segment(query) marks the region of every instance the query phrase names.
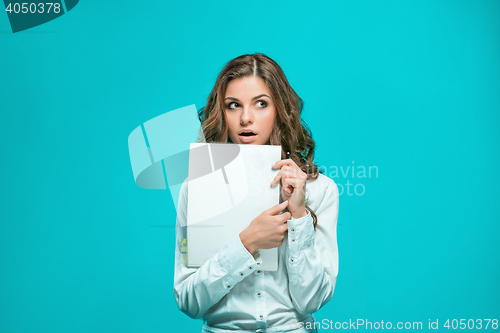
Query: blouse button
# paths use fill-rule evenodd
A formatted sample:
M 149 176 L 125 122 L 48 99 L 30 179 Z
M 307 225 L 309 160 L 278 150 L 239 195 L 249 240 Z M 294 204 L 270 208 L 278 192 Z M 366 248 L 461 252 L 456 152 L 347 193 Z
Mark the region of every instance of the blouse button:
M 230 284 L 229 286 L 228 284 L 227 288 L 231 288 Z
M 241 271 L 240 274 L 240 276 L 243 276 L 244 275 Z
M 261 273 L 261 270 L 258 270 L 257 273 Z
M 292 239 L 290 240 L 293 242 L 296 240 Z
M 263 317 L 265 316 L 261 315 L 260 316 L 260 320 L 263 320 Z
M 292 258 L 290 258 L 290 262 L 292 262 L 293 264 L 294 259 Z
M 249 266 L 249 269 L 252 269 L 252 266 Z
M 291 232 L 294 232 L 294 228 L 293 229 L 292 227 Z
M 257 297 L 261 298 L 259 297 L 261 297 L 261 293 L 259 292 L 257 293 Z

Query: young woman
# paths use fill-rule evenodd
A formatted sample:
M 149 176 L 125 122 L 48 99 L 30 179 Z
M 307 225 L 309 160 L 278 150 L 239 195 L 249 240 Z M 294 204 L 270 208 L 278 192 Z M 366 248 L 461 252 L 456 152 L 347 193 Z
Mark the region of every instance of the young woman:
M 277 161 L 272 167 L 279 170 L 275 178 L 268 181 L 273 187 L 281 182 L 282 203 L 270 208 L 254 218 L 248 227 L 226 244 L 214 257 L 198 268 L 188 268 L 181 255 L 181 239 L 186 238 L 187 185 L 183 184 L 179 200 L 177 222 L 174 292 L 178 308 L 192 318 L 203 318 L 202 332 L 315 332 L 320 322 L 315 322 L 313 314 L 332 298 L 338 273 L 338 256 L 336 234 L 338 214 L 338 190 L 334 181 L 320 173 L 313 160 L 315 144 L 310 133 L 300 117 L 303 102 L 291 87 L 282 70 L 276 62 L 262 54 L 241 55 L 228 63 L 219 75 L 205 107 L 198 112 L 206 142 L 267 145 L 282 145 L 282 160 Z M 269 249 L 279 247 L 279 267 L 277 272 L 262 271 L 252 254 L 259 249 Z

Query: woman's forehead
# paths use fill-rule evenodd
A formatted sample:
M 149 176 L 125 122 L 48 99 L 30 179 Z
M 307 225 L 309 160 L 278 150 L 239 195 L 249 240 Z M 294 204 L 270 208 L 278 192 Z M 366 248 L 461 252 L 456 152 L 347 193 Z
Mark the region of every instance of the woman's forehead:
M 227 85 L 225 97 L 230 97 L 239 98 L 238 96 L 245 98 L 252 98 L 259 95 L 264 94 L 270 96 L 271 92 L 265 83 L 263 79 L 258 76 L 246 76 L 238 79 L 234 79 Z

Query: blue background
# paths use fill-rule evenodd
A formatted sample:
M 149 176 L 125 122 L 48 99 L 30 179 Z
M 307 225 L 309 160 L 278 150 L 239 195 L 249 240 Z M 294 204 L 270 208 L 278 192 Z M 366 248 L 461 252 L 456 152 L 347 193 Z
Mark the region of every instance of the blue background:
M 172 1 L 86 1 L 81 1 L 70 13 L 36 28 L 12 34 L 6 13 L 0 13 L 0 122 L 1 162 L 0 283 L 0 332 L 135 332 L 200 331 L 201 324 L 178 311 L 173 294 L 174 246 L 174 206 L 168 191 L 144 190 L 135 185 L 128 155 L 127 137 L 134 128 L 157 115 L 193 103 L 201 108 L 225 62 L 244 53 L 263 52 L 278 62 L 305 103 L 304 116 L 317 143 L 317 163 L 325 167 L 377 166 L 378 177 L 365 178 L 349 175 L 332 178 L 339 184 L 364 184 L 364 195 L 341 193 L 338 234 L 340 269 L 334 298 L 315 315 L 317 320 L 349 321 L 360 318 L 379 322 L 420 321 L 426 329 L 428 320 L 469 319 L 500 318 L 499 199 L 500 23 L 500 1 L 327 1 L 323 3 L 288 1 L 196 3 Z

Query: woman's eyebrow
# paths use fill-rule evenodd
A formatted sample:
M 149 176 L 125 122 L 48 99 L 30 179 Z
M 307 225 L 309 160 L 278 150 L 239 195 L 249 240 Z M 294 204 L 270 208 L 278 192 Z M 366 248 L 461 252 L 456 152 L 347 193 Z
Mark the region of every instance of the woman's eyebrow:
M 258 99 L 262 97 L 266 97 L 271 98 L 269 96 L 265 94 L 261 94 L 261 95 L 256 96 L 251 100 L 255 100 Z
M 269 96 L 265 94 L 261 94 L 261 95 L 256 96 L 252 98 L 252 101 L 258 99 L 262 97 L 266 97 L 270 98 Z M 228 99 L 236 101 L 240 101 L 236 98 L 232 97 L 226 97 L 225 99 L 227 100 Z

